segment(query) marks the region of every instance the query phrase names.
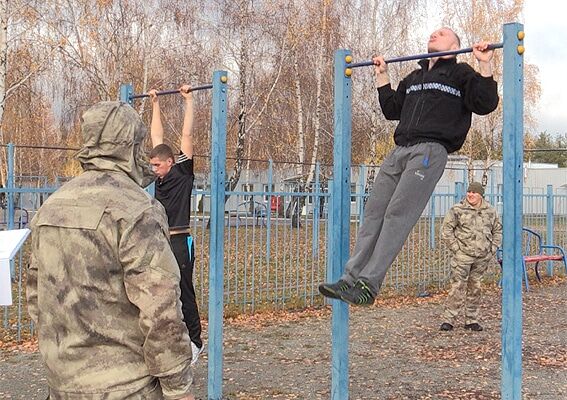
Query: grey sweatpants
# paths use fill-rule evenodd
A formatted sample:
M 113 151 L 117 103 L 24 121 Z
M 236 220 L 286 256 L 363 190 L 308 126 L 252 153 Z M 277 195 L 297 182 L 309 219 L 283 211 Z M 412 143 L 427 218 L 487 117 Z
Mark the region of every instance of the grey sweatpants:
M 447 160 L 447 151 L 441 144 L 430 142 L 406 147 L 396 146 L 383 162 L 364 210 L 364 217 L 358 232 L 354 250 L 346 265 L 342 279 L 352 284 L 361 278 L 368 282 L 372 290 L 377 293 L 390 266 L 400 251 L 407 237 L 419 218 L 444 170 Z

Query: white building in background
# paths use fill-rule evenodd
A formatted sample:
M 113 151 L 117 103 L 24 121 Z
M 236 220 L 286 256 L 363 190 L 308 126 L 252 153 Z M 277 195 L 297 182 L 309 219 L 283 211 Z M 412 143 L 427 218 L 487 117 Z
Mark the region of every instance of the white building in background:
M 298 179 L 294 168 L 274 168 L 271 188 L 268 182 L 268 170 L 260 170 L 242 171 L 238 184 L 226 204 L 226 210 L 233 212 L 253 212 L 250 210 L 270 210 L 273 205 L 269 204 L 270 198 L 282 196 L 285 207 L 290 201 L 291 195 L 297 191 Z M 524 167 L 524 194 L 534 196 L 532 200 L 527 195 L 524 210 L 535 213 L 544 212 L 547 185 L 552 185 L 555 195 L 567 195 L 567 168 L 560 168 L 555 164 L 525 162 Z M 464 156 L 450 156 L 446 169 L 435 190 L 434 210 L 429 204 L 423 214 L 443 215 L 456 199 L 458 186 L 464 191 L 469 182 L 468 159 Z M 351 214 L 356 215 L 361 214 L 364 204 L 363 199 L 368 177 L 372 170 L 376 174 L 380 168 L 369 166 L 353 166 L 351 176 Z M 492 161 L 486 173 L 486 197 L 501 211 L 501 196 L 503 192 L 502 161 Z M 207 213 L 209 209 L 208 195 L 203 197 L 200 191 L 208 191 L 206 175 L 200 175 L 196 177 L 192 208 L 194 211 L 201 201 L 200 209 Z M 471 174 L 474 180 L 482 182 L 485 172 L 484 161 L 478 160 L 472 162 Z M 303 215 L 313 213 L 315 196 L 307 196 L 302 212 Z M 327 194 L 327 176 L 323 171 L 320 176 L 320 192 Z M 325 198 L 322 205 L 324 215 L 327 211 L 328 203 Z M 266 193 L 272 191 L 272 196 Z

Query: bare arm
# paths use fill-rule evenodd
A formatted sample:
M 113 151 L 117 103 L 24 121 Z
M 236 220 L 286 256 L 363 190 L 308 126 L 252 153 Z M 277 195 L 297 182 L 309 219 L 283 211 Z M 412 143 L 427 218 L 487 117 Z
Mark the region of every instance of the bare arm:
M 491 59 L 492 61 L 494 50 L 487 50 L 489 44 L 485 41 L 481 41 L 473 45 L 473 53 L 475 57 L 479 63 L 479 71 L 482 77 L 491 77 L 493 74 L 492 70 L 492 66 Z
M 193 159 L 193 123 L 194 119 L 193 112 L 193 101 L 192 94 L 193 93 L 189 92 L 190 86 L 188 85 L 184 85 L 179 89 L 181 94 L 184 98 L 185 111 L 182 130 L 181 137 L 181 142 L 180 146 L 182 153 L 186 155 L 189 159 Z
M 383 57 L 379 55 L 373 57 L 373 61 L 375 66 L 375 70 L 376 88 L 382 87 L 390 83 L 390 79 L 389 78 L 387 65 Z
M 163 143 L 164 132 L 162 123 L 161 118 L 161 114 L 159 101 L 156 90 L 154 88 L 148 92 L 149 93 L 152 105 L 152 117 L 150 131 L 152 143 L 152 147 L 156 147 L 158 145 Z

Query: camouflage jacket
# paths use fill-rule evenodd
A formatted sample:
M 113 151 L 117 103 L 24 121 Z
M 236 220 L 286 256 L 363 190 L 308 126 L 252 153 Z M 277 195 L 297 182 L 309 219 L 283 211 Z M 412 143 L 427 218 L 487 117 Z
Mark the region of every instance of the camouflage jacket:
M 479 208 L 475 208 L 468 203 L 465 198 L 459 203 L 454 205 L 445 216 L 442 228 L 442 237 L 447 243 L 450 249 L 454 253 L 460 251 L 472 257 L 484 257 L 491 253 L 495 253 L 502 240 L 502 226 L 496 211 L 490 204 L 483 199 Z
M 149 171 L 141 158 L 140 143 L 146 133 L 138 126 L 126 133 L 133 123 L 130 119 L 139 118 L 133 109 L 117 102 L 111 102 L 109 106 L 96 109 L 97 115 L 84 115 L 83 132 L 86 145 L 78 155 L 85 172 L 62 187 L 46 201 L 32 221 L 32 259 L 29 267 L 27 292 L 29 313 L 37 325 L 40 350 L 46 365 L 51 399 L 179 399 L 191 393 L 192 376 L 190 366 L 191 352 L 190 341 L 181 311 L 178 267 L 168 242 L 167 220 L 163 207 L 142 190 L 141 185 Z M 106 119 L 104 124 L 93 123 L 92 118 Z

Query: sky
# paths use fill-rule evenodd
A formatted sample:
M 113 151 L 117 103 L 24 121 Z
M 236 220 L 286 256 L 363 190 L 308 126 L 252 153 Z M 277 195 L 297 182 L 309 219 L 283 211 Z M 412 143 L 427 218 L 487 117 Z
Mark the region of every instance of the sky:
M 539 125 L 538 133 L 544 131 L 550 134 L 567 134 L 567 23 L 565 16 L 567 9 L 567 2 L 560 0 L 525 0 L 523 24 L 526 36 L 524 40 L 526 51 L 524 61 L 538 66 L 542 93 L 539 106 L 536 113 Z M 525 104 L 524 107 L 530 107 L 530 104 Z

